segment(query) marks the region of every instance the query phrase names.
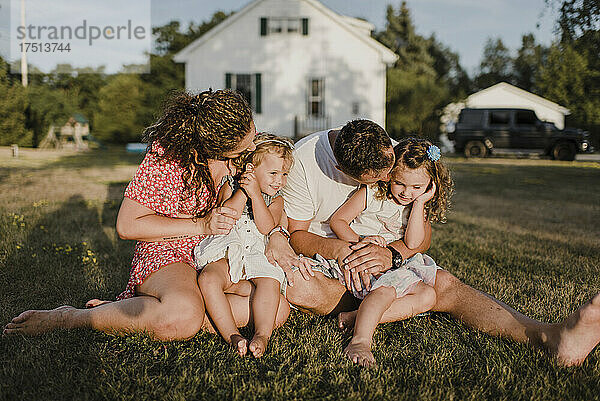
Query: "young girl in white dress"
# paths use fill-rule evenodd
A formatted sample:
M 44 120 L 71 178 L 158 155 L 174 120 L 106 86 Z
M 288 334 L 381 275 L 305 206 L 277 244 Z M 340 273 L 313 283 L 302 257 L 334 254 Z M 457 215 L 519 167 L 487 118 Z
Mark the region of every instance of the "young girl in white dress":
M 441 153 L 438 147 L 423 139 L 409 138 L 398 143 L 394 148 L 395 164 L 390 174 L 390 182 L 378 182 L 374 187 L 362 186 L 330 218 L 330 227 L 339 238 L 351 242 L 366 241 L 389 248 L 394 241 L 403 240 L 408 249 L 416 249 L 425 239 L 427 227 L 431 222 L 444 221 L 453 185 L 448 169 L 440 162 Z M 428 311 L 435 305 L 436 297 L 434 288 L 437 266 L 429 256 L 417 254 L 371 280 L 370 289 L 353 289 L 354 295 L 363 299 L 357 311 L 341 313 L 338 318 L 341 329 L 354 327 L 353 338 L 344 352 L 353 362 L 368 366 L 375 363 L 371 349 L 372 337 L 376 327 L 381 322 L 401 320 Z M 340 281 L 344 282 L 344 275 L 339 271 Z
M 222 236 L 210 236 L 199 244 L 195 249 L 196 264 L 203 267 L 198 279 L 199 286 L 205 299 L 206 309 L 216 328 L 226 341 L 232 345 L 239 355 L 244 356 L 249 349 L 255 357 L 261 357 L 265 351 L 271 334 L 274 328 L 278 307 L 281 286 L 286 278 L 282 269 L 269 263 L 265 255 L 265 243 L 269 235 L 277 230 L 287 233 L 280 225 L 284 204 L 280 191 L 286 185 L 288 172 L 293 162 L 293 145 L 285 139 L 269 134 L 257 134 L 255 141 L 256 149 L 253 153 L 243 156 L 240 162 L 244 170 L 236 180 L 230 177 L 222 186 L 218 195 L 218 204 L 234 208 L 241 217 L 229 234 Z M 251 301 L 251 312 L 255 333 L 249 345 L 237 328 L 225 293 L 233 290 L 232 287 L 242 279 L 250 280 L 256 286 Z

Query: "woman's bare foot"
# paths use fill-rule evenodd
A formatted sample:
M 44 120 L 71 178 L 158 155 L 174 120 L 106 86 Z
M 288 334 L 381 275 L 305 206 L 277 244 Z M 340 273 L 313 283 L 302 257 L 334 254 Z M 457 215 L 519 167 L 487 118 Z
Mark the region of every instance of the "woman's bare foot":
M 255 358 L 259 358 L 262 357 L 267 348 L 269 338 L 263 335 L 255 334 L 250 343 L 249 348 Z
M 375 366 L 376 362 L 369 343 L 365 342 L 357 341 L 351 341 L 349 345 L 344 349 L 344 354 L 354 363 L 367 367 Z
M 110 303 L 113 301 L 102 300 L 96 299 L 92 299 L 88 301 L 87 301 L 85 305 L 86 308 L 92 308 L 105 304 Z
M 37 335 L 57 329 L 64 328 L 69 328 L 67 321 L 67 314 L 72 311 L 76 310 L 74 307 L 65 305 L 52 310 L 29 310 L 22 313 L 16 317 L 4 327 L 3 335 Z
M 343 331 L 347 331 L 353 329 L 358 311 L 356 309 L 355 311 L 345 312 L 340 312 L 337 319 L 338 321 L 338 328 Z
M 546 345 L 548 350 L 555 355 L 562 365 L 568 366 L 581 365 L 588 355 L 600 342 L 600 292 L 590 301 L 581 307 L 560 324 L 556 325 L 556 335 L 550 335 Z
M 234 349 L 239 355 L 243 357 L 247 354 L 248 347 L 248 343 L 246 339 L 242 336 L 239 334 L 235 334 L 231 336 L 231 344 Z

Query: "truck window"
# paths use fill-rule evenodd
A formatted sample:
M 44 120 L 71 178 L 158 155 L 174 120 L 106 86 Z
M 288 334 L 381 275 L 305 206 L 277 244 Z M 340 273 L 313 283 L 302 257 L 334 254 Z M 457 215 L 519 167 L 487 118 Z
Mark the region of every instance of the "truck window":
M 489 124 L 492 125 L 508 125 L 510 120 L 510 115 L 509 111 L 491 111 L 490 114 L 490 119 Z
M 481 126 L 483 123 L 483 112 L 481 111 L 470 111 L 468 112 L 462 112 L 459 117 L 459 122 L 460 124 L 464 124 L 466 126 Z
M 535 125 L 537 121 L 537 118 L 536 113 L 530 110 L 520 110 L 516 112 L 516 124 L 519 125 Z

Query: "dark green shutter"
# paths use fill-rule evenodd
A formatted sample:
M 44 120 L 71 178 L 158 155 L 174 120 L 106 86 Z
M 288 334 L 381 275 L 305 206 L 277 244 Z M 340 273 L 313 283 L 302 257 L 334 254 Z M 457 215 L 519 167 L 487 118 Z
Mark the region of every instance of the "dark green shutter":
M 255 112 L 258 114 L 262 113 L 261 94 L 261 74 L 256 72 L 255 77 Z
M 261 17 L 260 20 L 260 36 L 267 36 L 267 18 L 265 17 Z
M 308 18 L 302 18 L 302 35 L 308 35 L 308 22 L 309 22 Z
M 230 89 L 231 87 L 232 78 L 232 74 L 230 73 L 226 73 L 225 76 L 225 87 L 226 89 Z

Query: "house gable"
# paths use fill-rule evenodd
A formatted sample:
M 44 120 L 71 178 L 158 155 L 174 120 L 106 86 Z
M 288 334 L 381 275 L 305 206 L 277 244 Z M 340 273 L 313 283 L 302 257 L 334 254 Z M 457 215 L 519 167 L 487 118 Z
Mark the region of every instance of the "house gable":
M 398 56 L 392 51 L 374 39 L 365 34 L 372 25 L 365 21 L 339 15 L 323 5 L 318 0 L 296 0 L 310 5 L 329 18 L 332 22 L 352 35 L 356 39 L 377 51 L 380 55 L 382 62 L 389 66 L 396 62 Z M 191 54 L 209 41 L 217 37 L 218 35 L 261 4 L 270 0 L 255 0 L 246 6 L 194 41 L 179 52 L 174 57 L 175 62 L 185 62 L 189 61 Z M 257 33 L 259 27 L 257 26 Z

